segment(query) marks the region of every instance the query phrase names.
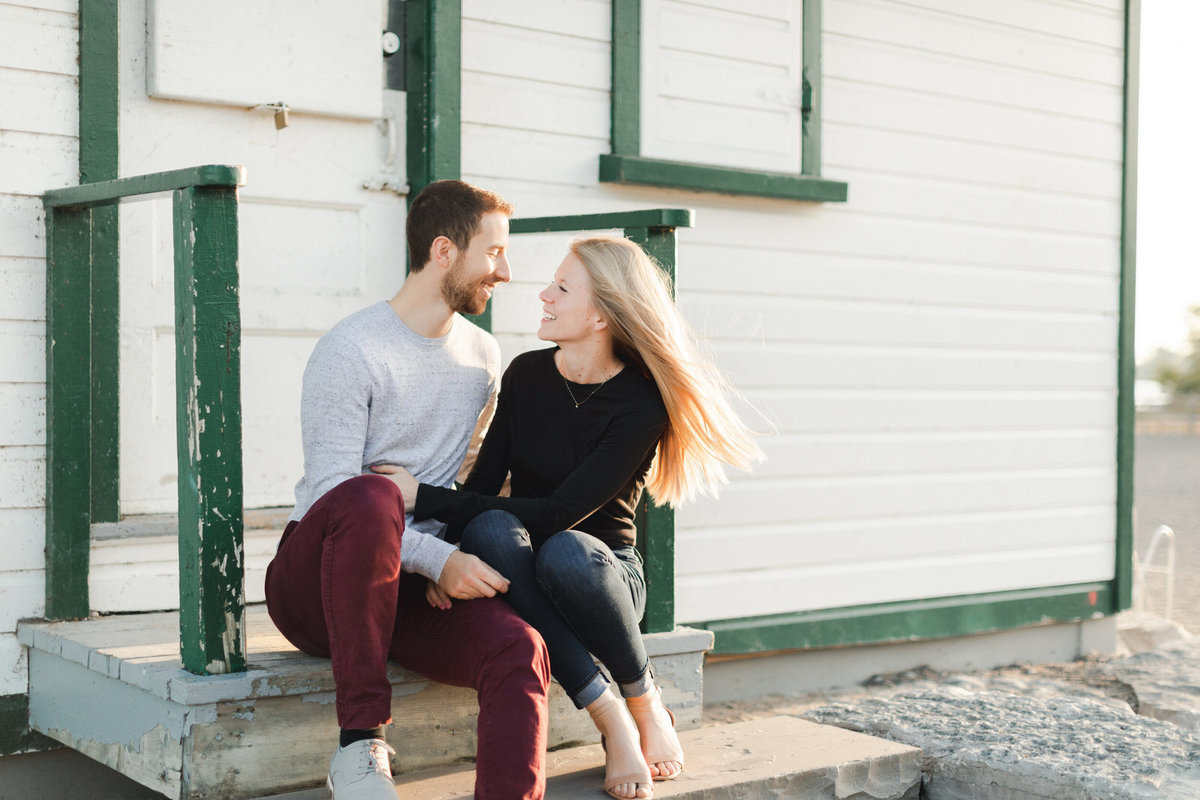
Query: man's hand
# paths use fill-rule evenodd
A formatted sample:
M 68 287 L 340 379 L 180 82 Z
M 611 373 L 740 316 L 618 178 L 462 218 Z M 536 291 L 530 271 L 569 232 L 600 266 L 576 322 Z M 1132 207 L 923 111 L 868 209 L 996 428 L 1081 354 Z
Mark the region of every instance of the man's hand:
M 445 595 L 457 599 L 470 599 L 495 596 L 497 592 L 507 592 L 509 581 L 487 564 L 475 556 L 456 550 L 446 561 L 437 584 Z
M 389 464 L 378 464 L 369 466 L 372 472 L 389 477 L 401 491 L 406 511 L 410 511 L 415 505 L 419 482 L 407 470 L 400 466 Z

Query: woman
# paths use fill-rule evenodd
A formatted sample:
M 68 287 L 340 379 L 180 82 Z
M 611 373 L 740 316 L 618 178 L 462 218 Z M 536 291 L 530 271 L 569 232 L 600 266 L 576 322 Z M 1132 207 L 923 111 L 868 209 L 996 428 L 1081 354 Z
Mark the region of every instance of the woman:
M 517 356 L 503 376 L 497 413 L 465 487 L 458 491 L 420 484 L 389 467 L 416 519 L 436 518 L 448 524 L 448 538 L 490 564 L 511 581 L 505 599 L 543 635 L 549 649 L 553 674 L 579 708 L 587 708 L 607 747 L 605 790 L 620 800 L 651 797 L 653 780 L 670 780 L 682 772 L 684 759 L 671 712 L 663 706 L 638 629 L 645 602 L 645 582 L 635 540 L 634 512 L 644 486 L 657 503 L 675 505 L 724 482 L 723 463 L 745 468 L 762 455 L 730 405 L 726 380 L 696 348 L 693 336 L 673 303 L 667 279 L 638 246 L 626 240 L 592 238 L 576 241 L 541 295 L 544 313 L 537 336 L 558 346 Z M 431 581 L 426 598 L 435 606 L 448 608 L 450 600 Z M 619 700 L 591 654 L 605 665 L 625 701 Z M 511 473 L 511 497 L 496 496 Z

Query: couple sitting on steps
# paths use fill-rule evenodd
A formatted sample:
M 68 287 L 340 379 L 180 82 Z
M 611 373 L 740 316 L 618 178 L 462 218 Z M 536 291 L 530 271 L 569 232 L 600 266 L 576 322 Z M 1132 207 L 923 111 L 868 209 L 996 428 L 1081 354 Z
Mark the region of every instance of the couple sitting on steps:
M 540 296 L 544 311 L 537 336 L 557 346 L 517 356 L 498 383 L 500 356 L 496 340 L 459 315 L 481 313 L 496 285 L 511 279 L 506 253 L 511 205 L 499 196 L 456 180 L 427 186 L 411 205 L 406 226 L 412 269 L 396 296 L 345 318 L 318 342 L 304 372 L 302 403 L 304 475 L 296 488 L 297 504 L 266 575 L 269 614 L 282 633 L 302 652 L 331 658 L 341 742 L 330 764 L 329 785 L 335 800 L 395 800 L 384 726 L 391 720 L 388 659 L 438 682 L 475 688 L 479 702 L 476 798 L 540 798 L 545 794 L 546 690 L 552 673 L 578 708 L 587 710 L 606 744 L 605 790 L 615 798 L 650 798 L 654 781 L 674 779 L 685 765 L 672 714 L 662 703 L 637 626 L 645 604 L 645 585 L 633 519 L 643 486 L 658 503 L 678 503 L 723 481 L 722 462 L 743 467 L 759 455 L 750 433 L 730 408 L 725 380 L 696 345 L 674 304 L 665 278 L 635 243 L 603 238 L 577 240 Z M 487 431 L 463 487 L 451 488 L 469 449 Z M 511 497 L 497 494 L 511 475 Z

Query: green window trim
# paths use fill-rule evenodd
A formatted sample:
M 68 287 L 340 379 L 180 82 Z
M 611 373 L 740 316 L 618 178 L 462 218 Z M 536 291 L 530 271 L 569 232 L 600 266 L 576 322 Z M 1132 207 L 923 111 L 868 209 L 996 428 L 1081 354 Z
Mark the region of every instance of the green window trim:
M 802 46 L 803 96 L 801 147 L 801 169 L 799 173 L 767 172 L 642 157 L 640 152 L 641 44 L 641 0 L 612 0 L 612 49 L 611 154 L 600 155 L 599 178 L 600 183 L 641 185 L 818 202 L 845 202 L 849 189 L 846 183 L 821 177 L 821 0 L 802 0 L 803 38 Z
M 756 617 L 685 623 L 713 632 L 716 640 L 712 655 L 742 655 L 785 650 L 808 649 L 939 639 L 1021 628 L 1037 624 L 1078 622 L 1108 616 L 1117 609 L 1114 582 L 1093 583 L 867 605 Z

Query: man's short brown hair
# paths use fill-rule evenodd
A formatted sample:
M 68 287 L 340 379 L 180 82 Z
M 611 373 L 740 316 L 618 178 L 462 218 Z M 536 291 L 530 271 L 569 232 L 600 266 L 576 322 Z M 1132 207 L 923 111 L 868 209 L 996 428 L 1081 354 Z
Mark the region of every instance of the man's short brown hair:
M 431 246 L 436 238 L 444 235 L 461 251 L 466 251 L 472 237 L 479 231 L 481 219 L 485 214 L 497 211 L 511 217 L 514 207 L 499 194 L 456 180 L 440 180 L 426 186 L 419 194 L 409 208 L 406 225 L 406 232 L 410 258 L 410 272 L 420 271 L 429 259 Z

